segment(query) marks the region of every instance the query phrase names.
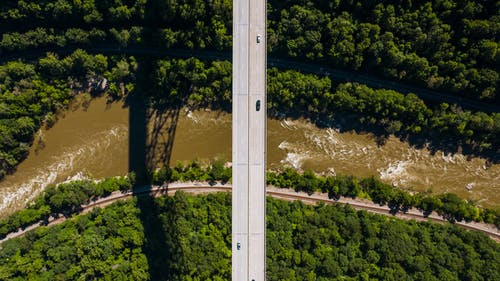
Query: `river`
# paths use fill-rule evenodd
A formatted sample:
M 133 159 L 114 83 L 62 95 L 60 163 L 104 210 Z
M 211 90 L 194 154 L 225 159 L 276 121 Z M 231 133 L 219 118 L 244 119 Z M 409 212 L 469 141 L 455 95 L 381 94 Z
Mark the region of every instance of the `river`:
M 452 192 L 486 207 L 497 207 L 500 202 L 500 164 L 487 165 L 485 160 L 480 158 L 469 159 L 461 154 L 447 155 L 441 152 L 432 153 L 427 149 L 417 149 L 391 136 L 384 145 L 379 146 L 373 134 L 358 134 L 351 132 L 340 132 L 335 128 L 321 129 L 304 120 L 279 120 L 269 119 L 267 124 L 268 134 L 267 154 L 268 168 L 275 169 L 285 165 L 300 169 L 311 169 L 317 172 L 351 174 L 361 177 L 374 176 L 402 188 L 415 191 Z M 43 129 L 38 132 L 28 158 L 19 165 L 16 172 L 0 182 L 0 216 L 5 215 L 24 206 L 50 184 L 72 179 L 89 177 L 98 178 L 127 174 L 129 162 L 129 108 L 120 103 L 106 104 L 105 98 L 96 98 L 87 106 L 75 105 L 63 114 L 50 130 Z M 204 161 L 218 157 L 231 161 L 231 115 L 223 112 L 197 111 L 192 112 L 182 109 L 174 126 L 169 119 L 153 114 L 151 119 L 160 124 L 160 129 L 154 140 L 156 146 L 150 149 L 150 158 L 156 161 L 169 160 L 170 166 L 179 161 L 197 159 Z M 165 143 L 170 143 L 165 154 Z M 173 142 L 168 140 L 173 135 Z M 149 128 L 151 137 L 153 129 Z M 167 132 L 166 128 L 174 129 Z

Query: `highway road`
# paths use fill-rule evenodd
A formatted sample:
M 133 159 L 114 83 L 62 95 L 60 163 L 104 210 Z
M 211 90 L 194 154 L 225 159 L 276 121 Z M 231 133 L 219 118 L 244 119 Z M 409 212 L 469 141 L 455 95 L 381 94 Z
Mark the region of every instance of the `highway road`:
M 267 119 L 266 92 L 266 7 L 266 0 L 233 0 L 233 17 L 232 88 L 232 174 L 233 182 L 232 205 L 232 281 L 265 281 L 266 242 L 265 231 L 266 227 L 265 218 L 266 199 L 265 194 L 266 181 L 265 177 L 266 165 L 265 151 L 266 147 L 266 123 Z
M 358 210 L 365 210 L 369 212 L 402 219 L 424 221 L 431 221 L 444 224 L 447 220 L 435 213 L 425 216 L 420 210 L 412 208 L 405 213 L 392 214 L 388 206 L 381 206 L 370 201 L 365 200 L 342 197 L 338 200 L 329 199 L 327 193 L 313 193 L 312 195 L 302 192 L 296 192 L 291 189 L 279 188 L 271 186 L 267 186 L 266 191 L 268 196 L 278 199 L 290 201 L 300 200 L 305 203 L 314 205 L 320 202 L 327 204 L 335 204 L 333 203 L 348 204 Z M 206 182 L 176 182 L 171 183 L 167 186 L 143 186 L 132 191 L 124 192 L 117 191 L 106 197 L 101 198 L 82 207 L 82 213 L 87 213 L 96 208 L 101 208 L 120 200 L 128 199 L 134 196 L 140 196 L 151 195 L 156 197 L 161 196 L 172 196 L 178 191 L 182 191 L 191 194 L 205 194 L 217 192 L 231 192 L 233 187 L 229 184 L 210 184 Z M 455 225 L 468 229 L 482 232 L 489 236 L 495 241 L 500 242 L 500 231 L 493 225 L 483 223 L 471 222 L 456 222 Z M 0 243 L 24 235 L 25 233 L 43 225 L 42 223 L 37 223 L 13 233 L 8 234 Z M 51 218 L 48 226 L 59 224 L 66 220 L 65 216 L 57 218 Z
M 279 58 L 267 57 L 267 66 L 285 69 L 292 69 L 306 73 L 329 76 L 333 81 L 342 82 L 355 82 L 366 85 L 373 88 L 378 88 L 391 89 L 405 94 L 412 93 L 427 101 L 436 102 L 445 102 L 451 104 L 456 104 L 465 109 L 469 109 L 474 111 L 495 112 L 500 112 L 500 105 L 489 102 L 482 102 L 477 100 L 461 97 L 451 94 L 427 89 L 385 79 L 371 75 L 361 74 L 354 71 L 335 69 L 312 63 L 297 62 L 292 60 Z M 115 54 L 143 55 L 166 56 L 181 58 L 195 57 L 206 60 L 232 60 L 232 53 L 210 51 L 171 49 L 161 49 L 153 47 L 141 47 L 135 46 L 124 48 L 117 48 L 116 46 L 102 45 L 91 47 L 81 47 L 90 53 Z M 48 52 L 57 53 L 61 55 L 68 55 L 78 48 L 40 49 L 33 51 L 19 52 L 0 57 L 0 63 L 22 58 L 27 59 L 34 59 L 43 56 Z

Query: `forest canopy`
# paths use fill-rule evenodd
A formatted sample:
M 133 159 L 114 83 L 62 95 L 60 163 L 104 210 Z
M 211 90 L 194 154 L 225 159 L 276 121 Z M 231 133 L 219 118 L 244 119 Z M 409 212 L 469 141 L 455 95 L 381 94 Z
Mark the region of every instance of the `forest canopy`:
M 500 30 L 500 4 L 493 0 L 476 1 L 464 0 L 417 1 L 341 1 L 273 0 L 268 3 L 268 45 L 271 56 L 280 56 L 373 74 L 471 98 L 499 103 Z M 24 1 L 7 0 L 0 3 L 0 24 L 3 33 L 0 43 L 0 52 L 13 52 L 44 47 L 87 46 L 103 43 L 125 46 L 147 45 L 168 48 L 230 50 L 232 26 L 232 1 L 179 0 L 175 1 L 157 0 L 98 0 L 72 1 L 64 0 Z
M 231 193 L 222 193 L 191 197 L 179 191 L 174 197 L 140 197 L 116 203 L 103 209 L 96 209 L 87 215 L 80 215 L 59 225 L 50 228 L 42 227 L 22 237 L 3 242 L 0 252 L 0 278 L 11 280 L 57 280 L 78 278 L 112 280 L 213 280 L 229 280 L 231 275 L 230 263 L 231 255 Z M 307 206 L 299 202 L 291 203 L 268 198 L 267 209 L 267 280 L 431 280 L 499 280 L 500 252 L 499 244 L 477 232 L 463 230 L 448 224 L 444 225 L 399 220 L 371 214 L 364 211 L 356 212 L 350 206 L 332 205 Z

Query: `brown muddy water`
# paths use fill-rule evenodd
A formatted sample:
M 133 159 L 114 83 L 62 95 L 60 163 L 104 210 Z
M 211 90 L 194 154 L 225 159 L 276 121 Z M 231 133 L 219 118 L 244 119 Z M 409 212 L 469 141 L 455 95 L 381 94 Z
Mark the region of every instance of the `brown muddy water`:
M 268 119 L 268 168 L 276 168 L 288 165 L 298 169 L 312 169 L 318 172 L 352 174 L 360 177 L 375 176 L 399 187 L 415 191 L 454 192 L 483 206 L 496 207 L 500 204 L 500 165 L 487 165 L 485 159 L 475 158 L 469 160 L 461 154 L 446 155 L 441 152 L 432 154 L 426 149 L 416 149 L 394 137 L 389 138 L 384 146 L 378 146 L 375 138 L 372 134 L 341 133 L 335 129 L 321 129 L 303 120 L 276 120 Z M 0 215 L 5 215 L 24 206 L 50 184 L 83 177 L 100 178 L 126 174 L 129 167 L 129 108 L 120 103 L 108 105 L 103 97 L 92 100 L 88 107 L 76 106 L 65 113 L 51 129 L 38 132 L 28 158 L 19 165 L 17 171 L 0 182 Z M 191 112 L 184 109 L 173 115 L 162 115 L 154 112 L 150 115 L 147 157 L 148 161 L 168 161 L 172 166 L 178 161 L 197 159 L 204 161 L 218 157 L 231 161 L 231 115 L 226 113 L 202 111 Z M 145 148 L 131 147 L 132 151 Z

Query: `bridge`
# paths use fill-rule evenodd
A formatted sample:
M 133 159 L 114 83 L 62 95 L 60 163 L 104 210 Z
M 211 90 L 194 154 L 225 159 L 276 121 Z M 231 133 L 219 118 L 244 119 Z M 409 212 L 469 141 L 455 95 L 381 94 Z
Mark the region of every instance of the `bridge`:
M 232 281 L 265 281 L 265 262 L 266 258 L 265 245 L 265 233 L 266 183 L 265 179 L 266 163 L 266 112 L 267 108 L 266 97 L 266 55 L 267 51 L 266 36 L 266 0 L 233 0 L 233 69 L 232 160 L 233 183 L 232 204 Z

